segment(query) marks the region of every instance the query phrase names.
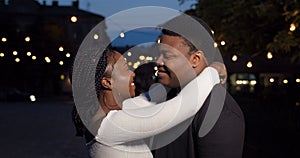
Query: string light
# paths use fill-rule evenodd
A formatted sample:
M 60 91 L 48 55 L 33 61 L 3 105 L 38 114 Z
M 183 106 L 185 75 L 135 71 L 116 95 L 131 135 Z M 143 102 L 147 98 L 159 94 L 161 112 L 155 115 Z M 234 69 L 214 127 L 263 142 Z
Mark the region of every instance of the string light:
M 6 55 L 4 53 L 0 53 L 0 57 L 4 57 Z
M 64 62 L 63 61 L 59 61 L 59 65 L 62 65 L 60 66 L 64 65 Z
M 69 57 L 71 56 L 70 53 L 66 53 L 66 57 L 70 58 Z
M 6 42 L 7 40 L 7 38 L 3 37 L 2 38 L 2 42 Z
M 31 56 L 31 52 L 27 52 L 27 56 Z
M 131 56 L 132 54 L 133 53 L 129 52 L 128 51 L 127 56 Z
M 60 50 L 61 52 L 65 50 L 64 49 L 61 45 L 59 48 L 59 52 Z
M 285 78 L 283 81 L 284 84 L 287 84 L 288 82 L 287 78 L 286 80 Z
M 238 57 L 237 55 L 233 55 L 232 57 L 232 61 L 235 61 L 233 62 L 237 61 Z
M 45 57 L 45 61 L 48 63 L 52 62 L 51 61 L 49 57 Z
M 290 25 L 290 31 L 295 31 L 296 29 L 296 27 L 294 23 L 293 23 L 291 24 Z
M 300 83 L 300 79 L 298 77 L 296 80 L 297 83 Z
M 214 36 L 214 31 L 212 30 L 211 31 L 211 32 Z
M 254 67 L 253 66 L 253 65 L 251 61 L 248 61 L 247 63 L 247 67 L 250 68 Z
M 20 59 L 19 58 L 15 58 L 15 62 L 18 62 L 16 63 L 20 62 Z
M 274 78 L 270 78 L 269 81 L 271 83 L 272 83 L 276 80 Z
M 74 23 L 78 21 L 76 20 L 78 20 L 76 16 L 72 16 L 70 19 L 72 23 L 73 22 Z
M 223 46 L 227 43 L 225 41 L 221 41 L 221 45 Z
M 26 38 L 25 36 L 25 41 L 28 42 L 30 41 L 30 37 L 28 35 Z
M 62 73 L 60 76 L 61 81 L 62 80 L 66 79 L 65 78 L 65 77 Z
M 219 46 L 218 45 L 215 41 L 214 43 L 214 46 L 215 48 Z
M 140 57 L 139 55 L 139 60 L 142 60 L 140 61 L 145 60 L 145 56 L 141 55 Z
M 267 54 L 267 58 L 270 59 L 274 58 L 273 57 L 272 52 L 268 52 Z
M 120 33 L 120 37 L 123 38 L 125 37 L 125 33 L 123 31 Z
M 13 51 L 13 55 L 16 55 L 14 56 L 18 55 L 18 52 L 17 51 Z
M 96 34 L 94 34 L 93 38 L 96 40 L 100 37 Z
M 36 56 L 32 56 L 32 60 L 36 60 L 38 58 Z
M 128 62 L 128 66 L 132 66 L 132 62 Z

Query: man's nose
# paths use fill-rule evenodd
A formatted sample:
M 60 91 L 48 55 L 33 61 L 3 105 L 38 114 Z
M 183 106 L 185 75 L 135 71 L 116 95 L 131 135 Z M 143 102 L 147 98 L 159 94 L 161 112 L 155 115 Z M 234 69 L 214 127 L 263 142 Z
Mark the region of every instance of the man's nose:
M 161 66 L 164 65 L 163 58 L 163 56 L 161 54 L 157 60 L 156 59 L 156 64 L 157 66 Z

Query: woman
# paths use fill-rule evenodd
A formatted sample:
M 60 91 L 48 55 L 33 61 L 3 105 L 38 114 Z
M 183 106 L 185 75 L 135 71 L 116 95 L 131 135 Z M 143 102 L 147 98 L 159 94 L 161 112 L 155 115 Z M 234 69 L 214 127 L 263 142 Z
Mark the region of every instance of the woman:
M 96 89 L 101 109 L 103 110 L 106 115 L 101 124 L 96 137 L 92 142 L 88 143 L 89 156 L 93 158 L 106 158 L 119 157 L 142 158 L 151 158 L 153 157 L 148 146 L 146 144 L 143 139 L 163 132 L 175 126 L 181 122 L 189 118 L 198 111 L 214 85 L 218 83 L 219 81 L 217 72 L 211 68 L 208 68 L 202 73 L 182 89 L 178 96 L 166 102 L 155 105 L 155 104 L 147 101 L 146 97 L 142 96 L 137 97 L 133 100 L 126 100 L 124 103 L 122 108 L 122 101 L 127 98 L 135 96 L 134 91 L 135 87 L 133 81 L 134 73 L 128 69 L 126 62 L 120 53 L 110 50 L 106 50 L 101 57 L 98 63 L 96 71 Z M 120 130 L 107 132 L 114 122 L 118 126 L 123 126 Z M 196 93 L 199 85 L 202 89 L 201 93 L 198 93 L 200 99 L 196 100 L 191 98 Z M 128 131 L 127 128 L 137 130 L 138 132 L 128 137 L 127 136 Z M 179 103 L 190 105 L 190 106 L 181 109 Z M 155 115 L 147 117 L 148 112 L 154 112 Z M 176 113 L 180 112 L 180 115 L 173 115 L 174 111 Z

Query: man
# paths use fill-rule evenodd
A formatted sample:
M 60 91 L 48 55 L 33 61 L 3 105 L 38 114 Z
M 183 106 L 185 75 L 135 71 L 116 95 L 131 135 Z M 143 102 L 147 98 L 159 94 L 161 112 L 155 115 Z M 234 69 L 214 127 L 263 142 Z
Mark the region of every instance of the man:
M 243 146 L 244 142 L 244 132 L 245 128 L 243 115 L 238 105 L 230 95 L 228 94 L 223 86 L 219 84 L 214 87 L 210 95 L 206 100 L 202 108 L 198 111 L 189 127 L 173 142 L 161 148 L 154 151 L 154 157 L 157 158 L 226 158 L 238 158 L 242 157 Z M 163 29 L 161 38 L 162 46 L 160 46 L 160 56 L 157 61 L 158 71 L 158 81 L 162 84 L 168 87 L 177 89 L 184 85 L 192 79 L 191 76 L 185 74 L 185 66 L 180 63 L 183 55 L 188 61 L 198 76 L 209 63 L 207 56 L 209 52 L 207 50 L 196 47 L 194 43 L 198 43 L 191 32 L 191 39 L 188 40 L 179 34 L 169 30 Z M 176 20 L 172 20 L 165 25 L 170 26 L 178 24 L 182 25 L 182 28 L 193 32 L 188 23 L 177 22 L 180 17 Z M 210 30 L 204 22 L 200 21 L 201 25 L 210 32 Z M 181 79 L 184 75 L 186 79 L 184 80 Z M 222 94 L 224 98 L 222 100 Z

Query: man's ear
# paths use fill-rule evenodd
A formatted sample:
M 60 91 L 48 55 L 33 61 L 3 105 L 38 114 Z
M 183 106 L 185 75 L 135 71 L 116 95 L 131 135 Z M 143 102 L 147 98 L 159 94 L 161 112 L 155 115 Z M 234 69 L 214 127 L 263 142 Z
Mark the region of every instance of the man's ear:
M 204 58 L 203 53 L 199 50 L 195 52 L 191 55 L 190 60 L 190 62 L 193 68 L 195 68 L 200 65 Z
M 111 91 L 111 78 L 107 77 L 103 77 L 101 81 L 102 86 L 106 89 L 110 89 Z

